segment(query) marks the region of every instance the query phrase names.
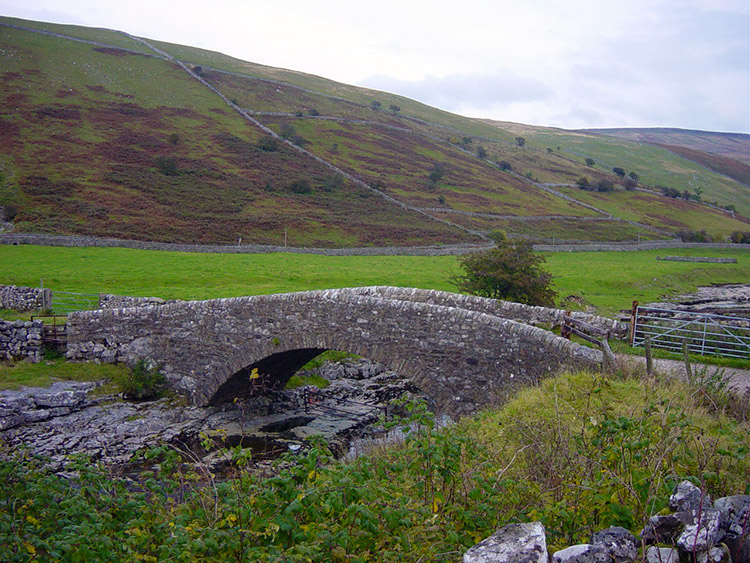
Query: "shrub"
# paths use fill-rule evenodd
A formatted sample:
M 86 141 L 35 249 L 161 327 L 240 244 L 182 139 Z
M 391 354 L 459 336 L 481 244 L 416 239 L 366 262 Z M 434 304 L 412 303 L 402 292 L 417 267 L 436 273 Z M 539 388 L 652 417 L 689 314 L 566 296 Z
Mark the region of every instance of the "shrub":
M 498 234 L 497 239 L 497 246 L 490 250 L 465 255 L 459 258 L 459 264 L 464 271 L 463 274 L 452 276 L 451 281 L 462 291 L 470 294 L 497 299 L 505 299 L 531 305 L 552 306 L 557 293 L 551 288 L 552 276 L 540 266 L 546 260 L 540 255 L 534 254 L 532 244 L 523 240 L 513 240 Z
M 265 135 L 259 139 L 258 144 L 258 148 L 265 152 L 273 152 L 278 150 L 280 143 L 278 139 L 270 135 Z
M 293 193 L 298 194 L 308 194 L 312 192 L 312 190 L 307 180 L 302 179 L 291 183 L 289 186 L 289 190 Z
M 18 213 L 18 208 L 13 204 L 6 204 L 4 205 L 0 205 L 0 220 L 8 221 L 9 222 L 14 220 Z
M 713 237 L 704 230 L 699 231 L 691 229 L 684 229 L 676 233 L 679 238 L 684 242 L 695 242 L 702 243 L 713 242 Z
M 126 399 L 133 400 L 148 400 L 158 398 L 162 394 L 167 380 L 161 372 L 160 366 L 154 364 L 152 360 L 140 359 L 130 369 L 123 372 L 118 376 L 114 382 L 117 387 Z
M 678 198 L 682 195 L 678 189 L 664 186 L 656 186 L 665 196 L 673 198 Z
M 750 244 L 750 231 L 735 231 L 731 233 L 730 239 L 732 243 L 741 244 Z
M 159 171 L 163 174 L 169 176 L 174 176 L 178 175 L 178 169 L 176 161 L 171 157 L 160 156 L 156 158 L 156 166 Z

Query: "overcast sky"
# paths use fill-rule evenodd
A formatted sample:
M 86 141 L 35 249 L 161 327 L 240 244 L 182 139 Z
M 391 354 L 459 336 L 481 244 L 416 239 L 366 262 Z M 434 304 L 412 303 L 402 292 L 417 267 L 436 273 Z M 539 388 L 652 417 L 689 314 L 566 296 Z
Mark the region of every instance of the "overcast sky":
M 215 50 L 252 62 L 315 74 L 338 81 L 395 92 L 447 110 L 469 116 L 569 128 L 658 126 L 750 133 L 750 3 L 746 0 L 384 0 L 364 2 L 355 0 L 178 0 L 0 0 L 0 15 L 123 30 L 136 35 Z

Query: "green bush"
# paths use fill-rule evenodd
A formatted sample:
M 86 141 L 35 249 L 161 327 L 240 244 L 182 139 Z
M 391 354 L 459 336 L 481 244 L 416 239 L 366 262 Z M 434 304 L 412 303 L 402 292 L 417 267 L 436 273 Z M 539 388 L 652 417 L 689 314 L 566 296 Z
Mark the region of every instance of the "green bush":
M 159 366 L 153 364 L 150 360 L 140 359 L 132 366 L 130 370 L 126 370 L 117 376 L 114 382 L 116 386 L 126 399 L 133 400 L 148 400 L 157 398 L 161 396 L 164 390 L 166 383 L 166 379 L 162 373 Z

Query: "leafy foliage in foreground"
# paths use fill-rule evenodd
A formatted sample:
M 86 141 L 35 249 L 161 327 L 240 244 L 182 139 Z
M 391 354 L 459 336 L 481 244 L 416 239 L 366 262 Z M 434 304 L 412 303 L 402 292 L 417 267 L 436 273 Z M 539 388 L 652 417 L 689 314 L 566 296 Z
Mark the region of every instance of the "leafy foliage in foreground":
M 747 427 L 697 407 L 685 408 L 694 401 L 689 387 L 648 384 L 587 374 L 571 374 L 546 381 L 540 388 L 525 390 L 502 410 L 480 414 L 453 427 L 438 429 L 421 404 L 408 404 L 410 432 L 402 445 L 346 463 L 333 461 L 323 443 L 314 443 L 304 455 L 283 459 L 274 478 L 262 480 L 246 470 L 250 460 L 246 451 L 228 448 L 224 453 L 238 465 L 235 475 L 220 483 L 209 474 L 184 469 L 175 450 L 161 446 L 143 456 L 160 462 L 158 471 L 144 473 L 137 488 L 81 460 L 75 467 L 77 477 L 69 480 L 54 474 L 40 461 L 19 453 L 5 455 L 0 467 L 4 489 L 0 501 L 0 559 L 7 561 L 51 560 L 70 561 L 388 561 L 457 560 L 465 549 L 508 522 L 540 519 L 545 524 L 552 549 L 585 539 L 594 528 L 618 524 L 637 531 L 647 517 L 663 508 L 676 478 L 690 477 L 715 496 L 741 492 L 749 468 Z

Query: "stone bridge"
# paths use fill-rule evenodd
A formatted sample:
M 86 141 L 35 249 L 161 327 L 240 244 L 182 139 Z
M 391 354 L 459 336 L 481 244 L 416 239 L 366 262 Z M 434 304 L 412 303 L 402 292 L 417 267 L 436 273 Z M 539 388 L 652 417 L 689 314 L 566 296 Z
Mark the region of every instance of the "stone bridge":
M 519 386 L 529 385 L 565 367 L 600 368 L 601 352 L 575 344 L 529 323 L 555 323 L 562 311 L 436 291 L 386 287 L 367 287 L 185 302 L 71 313 L 68 322 L 68 356 L 72 359 L 131 363 L 142 358 L 157 362 L 175 390 L 187 396 L 192 404 L 219 404 L 273 389 L 281 389 L 299 368 L 326 349 L 344 350 L 375 360 L 402 374 L 433 399 L 438 409 L 454 416 L 470 413 L 481 407 L 505 401 Z M 250 378 L 255 368 L 260 377 Z

